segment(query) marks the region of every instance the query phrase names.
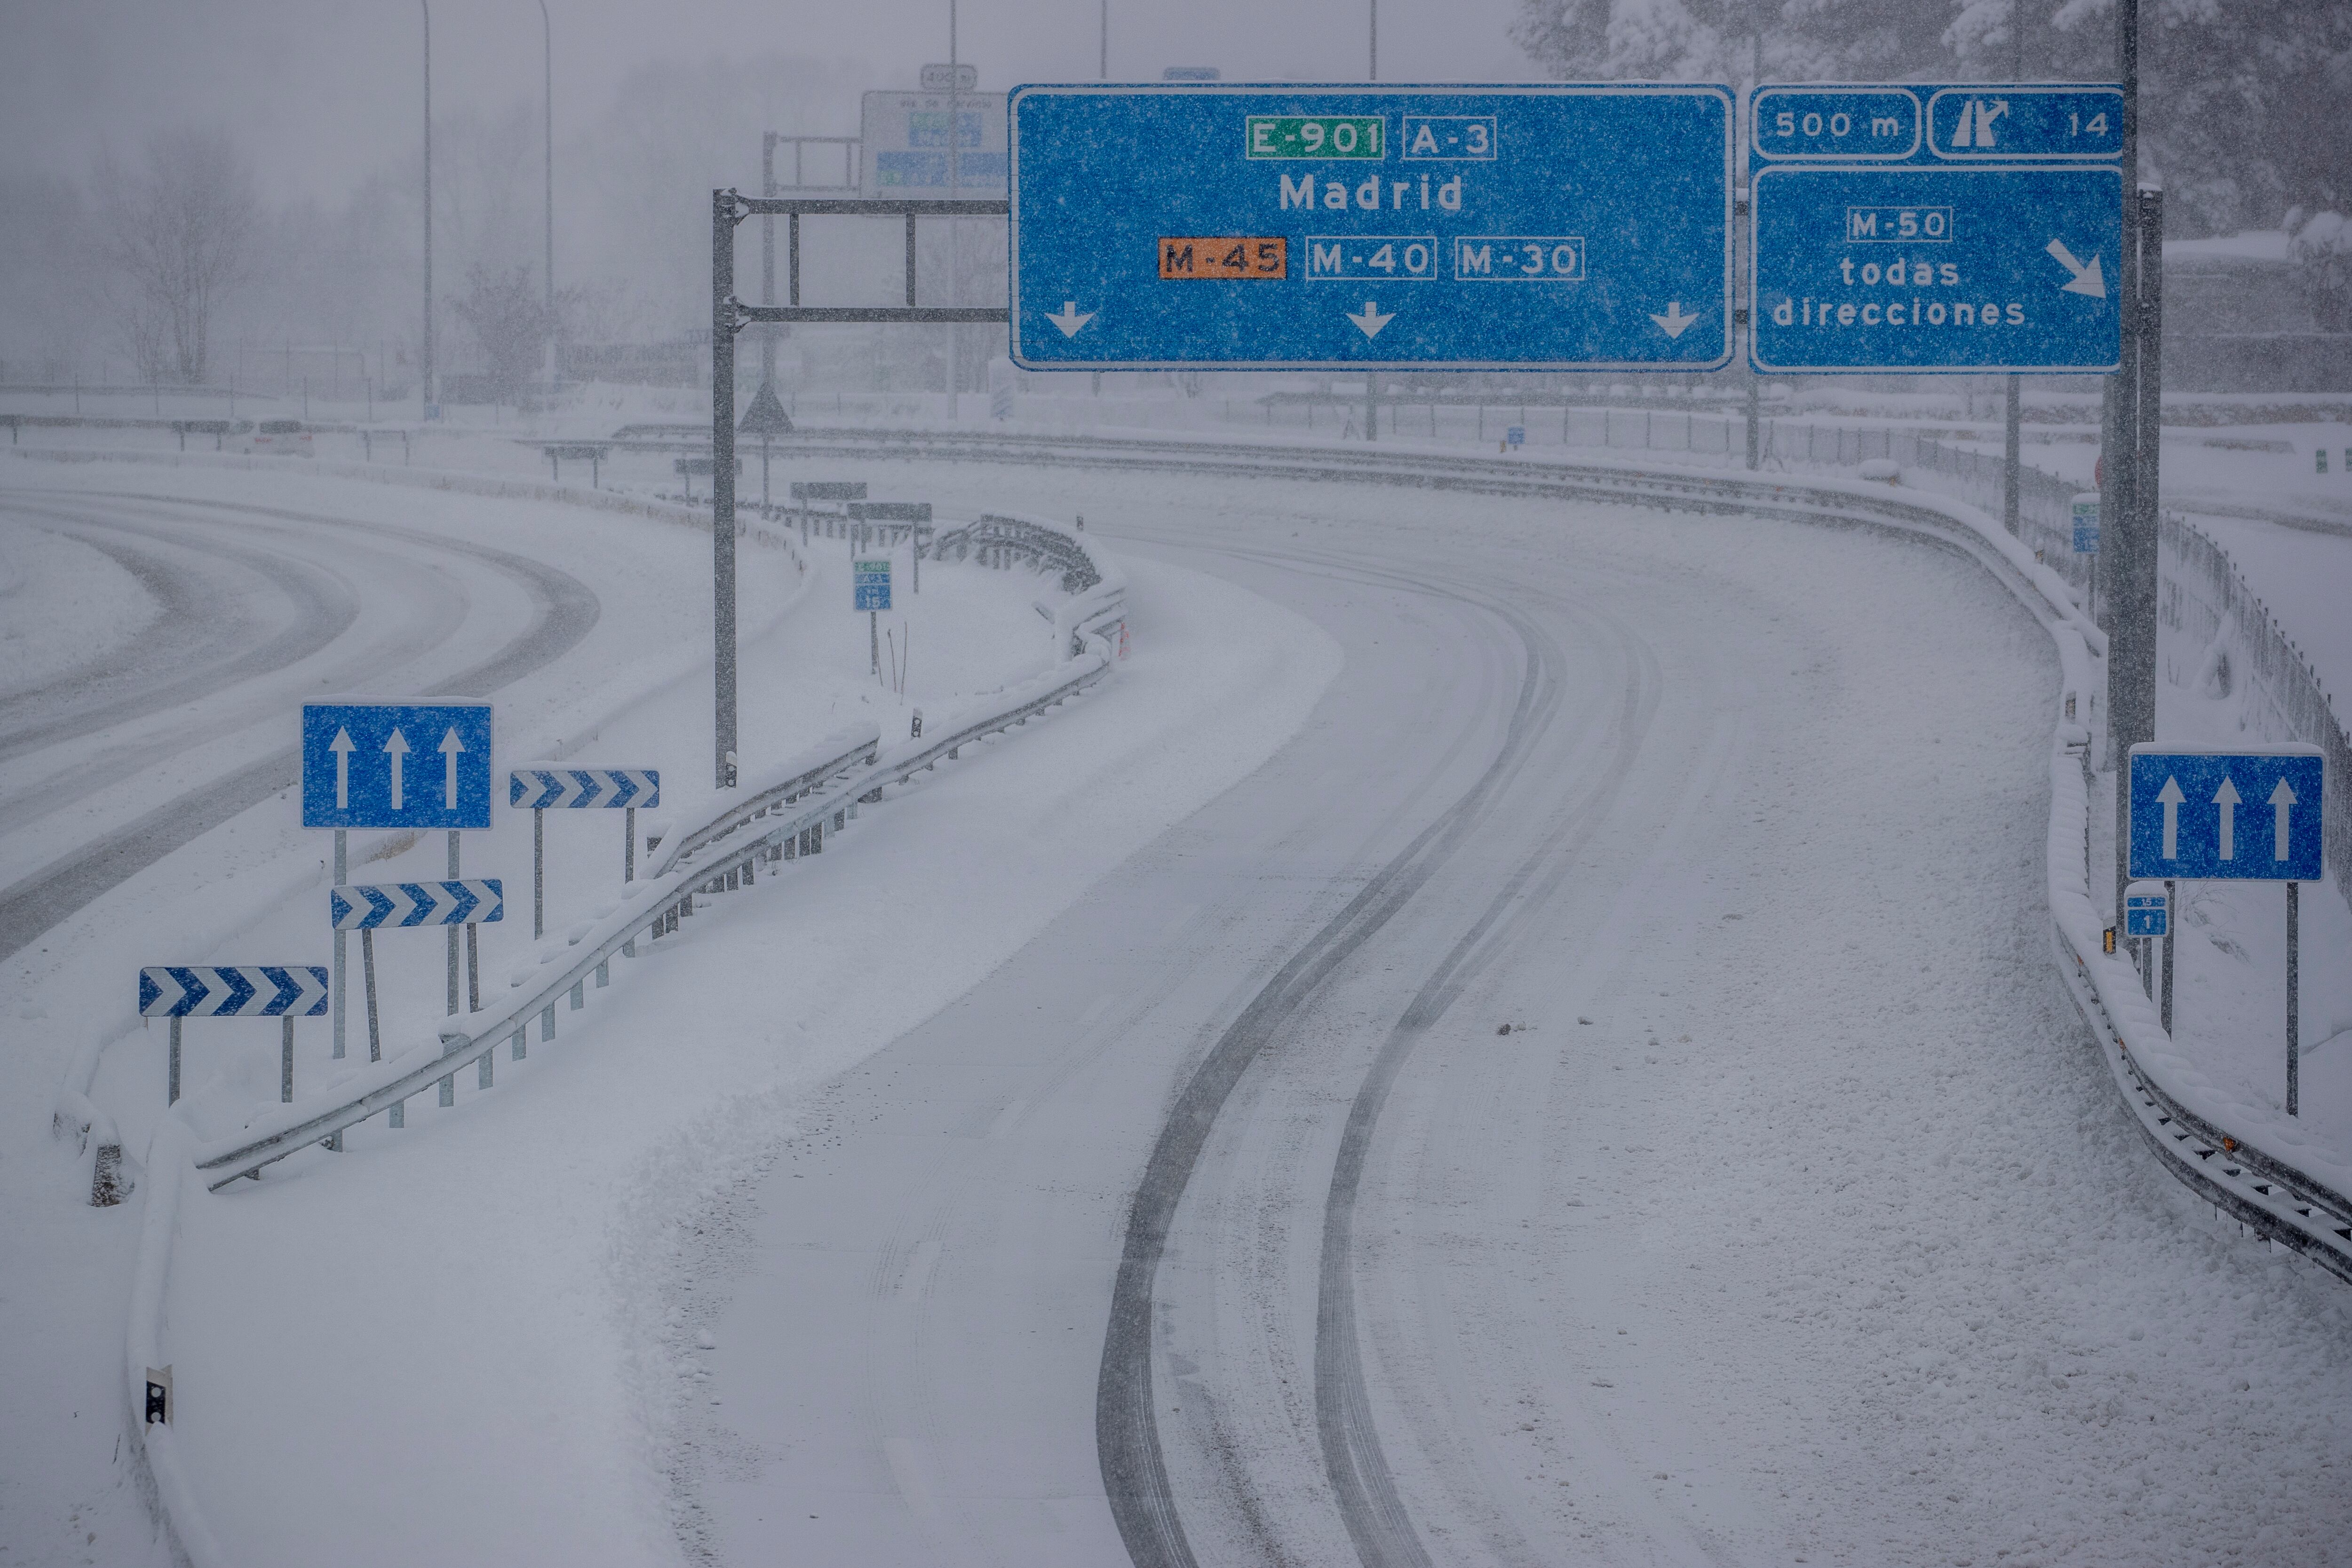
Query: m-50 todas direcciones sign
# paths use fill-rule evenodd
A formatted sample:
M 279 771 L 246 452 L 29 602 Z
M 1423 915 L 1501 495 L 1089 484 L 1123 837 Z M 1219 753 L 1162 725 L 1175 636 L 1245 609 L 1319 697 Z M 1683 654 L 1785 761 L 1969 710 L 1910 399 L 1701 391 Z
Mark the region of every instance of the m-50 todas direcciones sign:
M 492 708 L 488 703 L 305 704 L 302 716 L 302 821 L 305 828 L 478 830 L 490 827 L 492 811 Z
M 1024 87 L 1012 95 L 1012 355 L 1026 368 L 1465 366 L 1508 369 L 1711 370 L 1728 361 L 1731 94 L 1718 86 L 1279 87 L 1208 85 Z

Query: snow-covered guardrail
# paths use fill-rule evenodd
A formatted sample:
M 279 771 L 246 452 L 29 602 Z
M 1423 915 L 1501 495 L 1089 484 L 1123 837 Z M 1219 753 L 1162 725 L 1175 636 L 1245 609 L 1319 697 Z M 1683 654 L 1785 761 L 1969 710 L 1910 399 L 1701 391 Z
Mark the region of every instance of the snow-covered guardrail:
M 2196 1106 L 2200 1074 L 2172 1045 L 2129 962 L 2103 952 L 2103 925 L 2091 896 L 2089 775 L 2104 766 L 2106 641 L 2065 578 L 1979 508 L 1928 492 L 1822 475 L 1798 479 L 1643 467 L 1633 461 L 1465 455 L 1391 445 L 1179 436 L 1088 436 L 908 429 L 805 431 L 787 443 L 796 452 L 869 455 L 877 445 L 927 457 L 1400 485 L 1885 526 L 1933 535 L 1970 553 L 2044 621 L 2057 644 L 2063 670 L 2054 725 L 2048 877 L 2057 963 L 2152 1150 L 2173 1176 L 2239 1222 L 2352 1281 L 2352 1199 L 2277 1152 L 2258 1147 Z

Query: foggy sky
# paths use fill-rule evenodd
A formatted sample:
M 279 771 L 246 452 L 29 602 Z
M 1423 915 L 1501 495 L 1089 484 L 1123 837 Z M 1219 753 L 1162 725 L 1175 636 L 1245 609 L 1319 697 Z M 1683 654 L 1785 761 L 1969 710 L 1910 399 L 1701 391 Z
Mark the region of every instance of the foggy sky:
M 265 199 L 341 202 L 352 180 L 413 152 L 420 133 L 420 22 L 417 0 L 21 0 L 0 12 L 0 133 L 16 169 L 84 178 L 103 144 L 129 153 L 152 130 L 194 121 L 230 125 L 254 160 Z M 554 34 L 556 143 L 607 110 L 626 73 L 650 59 L 696 63 L 733 47 L 856 63 L 868 87 L 911 87 L 920 63 L 947 58 L 948 0 L 547 0 Z M 1229 78 L 1362 79 L 1366 67 L 1366 0 L 1109 0 L 1110 70 L 1114 79 L 1154 79 L 1167 64 L 1213 64 Z M 442 0 L 433 10 L 435 112 L 498 109 L 539 99 L 541 68 L 541 11 L 533 0 Z M 1381 75 L 1387 80 L 1526 80 L 1537 74 L 1505 36 L 1517 0 L 1386 0 L 1381 8 Z M 1034 80 L 1094 79 L 1098 0 L 961 0 L 959 51 L 990 90 Z M 856 104 L 772 106 L 772 124 L 809 133 L 856 134 Z M 757 145 L 746 148 L 744 173 L 756 172 Z

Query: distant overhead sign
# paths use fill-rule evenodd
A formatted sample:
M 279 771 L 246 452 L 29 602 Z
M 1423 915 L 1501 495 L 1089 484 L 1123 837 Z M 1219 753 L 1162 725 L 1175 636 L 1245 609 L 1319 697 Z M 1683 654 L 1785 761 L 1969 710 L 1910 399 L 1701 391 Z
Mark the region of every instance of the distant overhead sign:
M 1762 88 L 1755 97 L 1749 141 L 1757 165 L 1752 218 L 1756 366 L 1768 371 L 2108 371 L 2120 361 L 2120 308 L 2111 281 L 2121 246 L 2120 89 L 2107 86 L 1847 86 Z
M 1709 370 L 1729 359 L 1729 214 L 1732 96 L 1719 86 L 1282 87 L 1208 85 L 1024 87 L 1013 94 L 1012 357 L 1026 368 L 1477 367 L 1508 369 Z
M 862 194 L 867 198 L 937 199 L 1003 195 L 1007 187 L 1006 95 L 948 91 L 943 84 L 939 89 L 919 92 L 872 91 L 863 96 L 861 131 L 865 165 Z
M 308 704 L 302 709 L 302 823 L 307 828 L 462 830 L 488 829 L 492 823 L 492 708 L 488 703 L 445 703 Z
M 2290 745 L 2218 753 L 2145 744 L 2132 747 L 2129 764 L 2130 824 L 2129 875 L 2135 878 L 2314 881 L 2323 876 L 2324 758 L 2316 746 Z

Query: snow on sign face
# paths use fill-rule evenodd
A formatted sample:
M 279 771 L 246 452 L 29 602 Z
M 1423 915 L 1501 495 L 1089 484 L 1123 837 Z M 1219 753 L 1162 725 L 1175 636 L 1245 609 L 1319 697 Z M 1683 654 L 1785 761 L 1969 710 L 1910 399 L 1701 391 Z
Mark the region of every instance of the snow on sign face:
M 2284 746 L 2220 753 L 2135 745 L 2130 757 L 2130 876 L 2137 878 L 2316 881 L 2324 873 L 2323 824 L 2324 758 L 2315 746 Z
M 1729 360 L 1729 202 L 1734 103 L 1726 89 L 1709 86 L 1439 88 L 1200 86 L 1024 88 L 1012 95 L 1013 359 L 1029 368 L 1463 366 L 1515 369 L 1713 370 Z
M 853 573 L 854 610 L 863 612 L 885 612 L 891 609 L 891 561 L 886 558 L 875 559 L 860 559 L 855 561 Z
M 367 829 L 483 830 L 492 825 L 492 706 L 485 703 L 315 703 L 302 706 L 302 821 L 305 828 Z

